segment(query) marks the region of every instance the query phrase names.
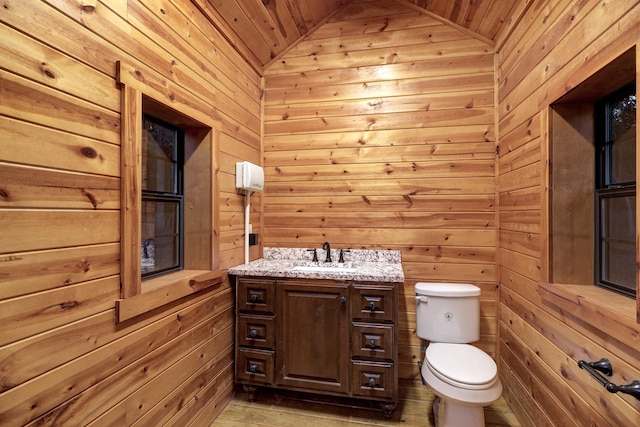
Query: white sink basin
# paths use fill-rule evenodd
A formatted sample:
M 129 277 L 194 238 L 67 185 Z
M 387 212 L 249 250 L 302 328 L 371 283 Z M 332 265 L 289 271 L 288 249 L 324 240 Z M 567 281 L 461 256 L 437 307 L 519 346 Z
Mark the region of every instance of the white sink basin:
M 356 272 L 357 270 L 356 268 L 348 267 L 341 267 L 319 266 L 297 266 L 292 268 L 292 271 L 315 272 L 326 272 L 333 273 L 338 272 L 336 273 Z

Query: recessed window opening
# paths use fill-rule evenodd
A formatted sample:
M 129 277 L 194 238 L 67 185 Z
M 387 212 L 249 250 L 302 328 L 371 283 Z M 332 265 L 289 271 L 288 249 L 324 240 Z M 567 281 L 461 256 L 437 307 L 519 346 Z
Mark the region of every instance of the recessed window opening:
M 118 323 L 130 320 L 150 311 L 193 294 L 218 287 L 226 280 L 220 267 L 219 193 L 218 142 L 220 123 L 210 116 L 208 107 L 179 85 L 172 86 L 172 102 L 162 102 L 166 94 L 155 89 L 162 84 L 156 84 L 152 73 L 144 80 L 138 78 L 139 70 L 136 64 L 118 61 L 116 74 L 122 94 L 121 119 L 121 233 L 120 263 L 121 298 L 116 301 L 116 318 Z
M 596 286 L 635 298 L 637 293 L 636 190 L 636 55 L 634 46 L 550 106 L 549 115 L 549 173 L 548 225 L 549 233 L 548 282 L 560 284 Z
M 141 265 L 142 277 L 146 278 L 183 269 L 184 265 L 183 249 L 184 245 L 183 230 L 184 205 L 183 172 L 184 133 L 183 129 L 146 114 L 143 119 L 142 136 L 142 183 Z

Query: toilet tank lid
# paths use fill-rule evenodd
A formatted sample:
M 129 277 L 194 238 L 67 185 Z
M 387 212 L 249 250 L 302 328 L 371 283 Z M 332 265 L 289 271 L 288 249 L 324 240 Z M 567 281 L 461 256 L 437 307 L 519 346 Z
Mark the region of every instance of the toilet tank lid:
M 415 285 L 414 291 L 415 290 L 416 295 L 450 297 L 461 297 L 476 296 L 480 295 L 480 288 L 474 285 L 458 283 L 442 283 L 420 282 Z

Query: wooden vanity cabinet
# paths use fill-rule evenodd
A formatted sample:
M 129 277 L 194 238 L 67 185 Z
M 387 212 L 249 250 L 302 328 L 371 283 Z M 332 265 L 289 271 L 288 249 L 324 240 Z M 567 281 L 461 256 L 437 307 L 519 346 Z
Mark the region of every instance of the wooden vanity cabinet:
M 398 399 L 397 284 L 362 283 L 329 280 L 238 277 L 236 281 L 237 308 L 236 313 L 236 382 L 243 384 L 250 400 L 254 399 L 257 386 L 265 386 L 325 394 L 338 395 L 379 401 L 387 416 L 391 416 Z

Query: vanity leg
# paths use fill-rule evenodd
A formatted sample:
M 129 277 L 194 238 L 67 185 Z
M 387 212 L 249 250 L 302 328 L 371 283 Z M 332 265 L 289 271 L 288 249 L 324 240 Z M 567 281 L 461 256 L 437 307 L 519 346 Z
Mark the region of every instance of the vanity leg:
M 243 387 L 244 391 L 248 394 L 247 398 L 249 402 L 253 402 L 256 401 L 256 394 L 258 387 L 253 385 L 246 385 L 246 383 Z
M 397 405 L 397 402 L 380 402 L 379 405 L 384 411 L 384 416 L 387 418 L 391 418 L 395 409 Z

